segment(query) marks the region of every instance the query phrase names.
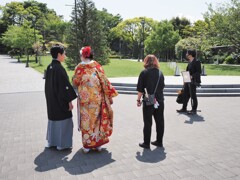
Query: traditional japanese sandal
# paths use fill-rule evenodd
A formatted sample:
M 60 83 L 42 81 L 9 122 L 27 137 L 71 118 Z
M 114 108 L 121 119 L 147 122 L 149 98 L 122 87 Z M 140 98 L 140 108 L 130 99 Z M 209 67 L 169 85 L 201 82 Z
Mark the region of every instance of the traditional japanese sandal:
M 87 154 L 90 150 L 91 149 L 82 147 L 81 150 L 82 148 L 83 153 Z

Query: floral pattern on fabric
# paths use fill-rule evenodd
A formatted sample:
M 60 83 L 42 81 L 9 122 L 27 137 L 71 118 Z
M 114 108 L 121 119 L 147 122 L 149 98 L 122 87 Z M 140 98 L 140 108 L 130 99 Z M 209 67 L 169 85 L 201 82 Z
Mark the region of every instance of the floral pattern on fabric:
M 80 127 L 82 134 L 82 140 L 84 148 L 94 148 L 100 146 L 109 142 L 109 136 L 111 136 L 113 128 L 113 112 L 110 103 L 109 99 L 118 95 L 117 91 L 114 88 L 106 77 L 102 68 L 100 64 L 94 61 L 89 64 L 79 64 L 75 69 L 75 74 L 73 79 L 73 83 L 78 89 L 79 98 L 78 99 L 80 106 L 80 117 L 81 115 Z

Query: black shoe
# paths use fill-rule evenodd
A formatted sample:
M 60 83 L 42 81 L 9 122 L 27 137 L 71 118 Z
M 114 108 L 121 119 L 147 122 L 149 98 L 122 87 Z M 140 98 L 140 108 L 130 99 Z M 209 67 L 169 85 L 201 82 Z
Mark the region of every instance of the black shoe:
M 195 110 L 190 110 L 192 111 L 188 111 L 188 114 L 196 114 L 198 112 Z
M 163 147 L 163 144 L 156 141 L 150 143 L 153 145 L 159 147 Z
M 179 113 L 184 113 L 188 111 L 185 109 L 181 109 L 179 110 L 175 110 Z
M 139 146 L 143 148 L 150 149 L 150 145 L 148 145 L 144 143 L 139 143 Z

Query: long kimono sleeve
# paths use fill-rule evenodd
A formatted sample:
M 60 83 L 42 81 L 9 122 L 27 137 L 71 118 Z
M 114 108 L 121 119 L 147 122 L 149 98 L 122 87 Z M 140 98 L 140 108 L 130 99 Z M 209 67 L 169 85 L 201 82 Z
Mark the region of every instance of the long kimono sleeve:
M 79 69 L 78 65 L 75 69 L 74 73 L 73 80 L 72 79 L 73 86 L 78 87 L 80 84 L 80 76 L 82 71 L 80 67 Z
M 102 86 L 104 92 L 106 96 L 110 98 L 114 97 L 118 95 L 118 93 L 114 87 L 112 85 L 103 72 L 104 71 L 98 71 L 99 79 L 100 77 L 100 82 Z
M 68 104 L 70 102 L 76 98 L 77 96 L 72 86 L 69 81 L 67 74 L 64 68 L 63 69 L 62 67 L 58 69 L 58 73 L 56 73 L 55 79 L 57 90 L 57 96 L 60 104 L 61 104 L 65 107 L 63 108 L 67 110 L 69 109 Z

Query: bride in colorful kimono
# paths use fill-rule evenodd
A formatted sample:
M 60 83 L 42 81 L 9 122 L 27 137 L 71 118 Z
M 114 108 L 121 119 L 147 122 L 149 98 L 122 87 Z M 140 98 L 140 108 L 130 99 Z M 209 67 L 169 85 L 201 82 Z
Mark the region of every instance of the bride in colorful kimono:
M 80 112 L 79 119 L 79 127 L 82 133 L 82 139 L 83 147 L 82 149 L 84 153 L 88 153 L 91 149 L 95 149 L 101 152 L 101 146 L 109 142 L 109 137 L 111 136 L 113 128 L 113 112 L 111 106 L 113 102 L 112 98 L 118 95 L 117 91 L 115 89 L 111 84 L 105 75 L 103 69 L 99 63 L 93 60 L 93 54 L 90 46 L 85 46 L 80 51 L 81 63 L 78 64 L 75 69 L 75 73 L 73 77 L 73 84 L 77 87 L 79 96 L 78 97 L 78 111 Z

